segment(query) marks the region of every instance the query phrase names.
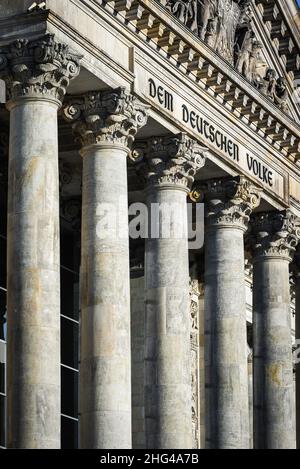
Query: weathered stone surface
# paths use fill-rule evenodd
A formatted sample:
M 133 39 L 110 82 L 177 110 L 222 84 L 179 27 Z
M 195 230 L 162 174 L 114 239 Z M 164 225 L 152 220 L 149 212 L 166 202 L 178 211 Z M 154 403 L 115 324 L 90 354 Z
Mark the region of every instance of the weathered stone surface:
M 295 357 L 296 387 L 296 433 L 297 449 L 300 449 L 300 361 L 299 363 L 300 355 L 300 257 L 299 246 L 294 257 L 294 261 L 292 265 L 292 270 L 295 289 L 295 342 L 296 346 Z
M 296 429 L 297 445 L 297 449 L 300 449 L 300 362 L 296 364 Z M 299 360 L 300 335 L 300 278 L 298 274 L 296 282 L 296 326 L 295 330 L 297 350 L 297 359 Z
M 162 211 L 158 228 L 158 236 L 146 240 L 145 269 L 146 297 L 146 336 L 145 340 L 146 352 L 146 375 L 145 398 L 146 436 L 147 448 L 193 448 L 192 426 L 191 373 L 190 348 L 189 282 L 188 244 L 187 235 L 187 204 L 186 197 L 196 172 L 205 164 L 205 150 L 184 136 L 182 138 L 166 139 L 155 139 L 149 143 L 148 152 L 145 156 L 144 172 L 147 182 L 147 204 L 149 211 L 154 204 L 159 204 Z
M 131 341 L 132 363 L 132 443 L 134 449 L 146 449 L 145 434 L 145 353 L 145 317 L 144 294 L 144 276 L 141 277 L 131 279 L 130 290 L 131 288 Z
M 67 45 L 57 42 L 53 35 L 48 34 L 38 40 L 30 41 L 27 39 L 20 39 L 6 46 L 0 47 L 0 78 L 6 81 L 8 98 L 13 100 L 22 97 L 46 97 L 62 102 L 71 79 L 73 79 L 79 74 L 81 57 L 72 53 Z
M 294 449 L 296 445 L 295 424 L 295 402 L 293 378 L 291 323 L 289 272 L 289 264 L 299 238 L 299 225 L 295 217 L 288 212 L 263 214 L 253 220 L 254 248 L 253 295 L 254 330 L 254 355 L 253 359 L 254 375 L 254 446 L 258 449 Z
M 82 309 L 81 330 L 81 365 L 80 384 L 81 448 L 131 448 L 131 424 L 130 325 L 129 266 L 128 228 L 126 216 L 118 219 L 118 228 L 125 235 L 123 239 L 113 233 L 106 239 L 101 239 L 97 234 L 97 225 L 102 217 L 98 210 L 102 203 L 113 204 L 118 211 L 118 199 L 122 196 L 123 207 L 126 211 L 127 205 L 126 150 L 121 148 L 91 148 L 83 153 L 83 189 L 81 298 Z M 110 198 L 112 192 L 117 195 L 115 199 Z
M 82 249 L 81 276 L 81 366 L 80 381 L 81 447 L 96 449 L 127 449 L 132 447 L 130 312 L 128 207 L 127 164 L 128 147 L 132 142 L 138 129 L 147 122 L 146 108 L 137 101 L 123 89 L 118 89 L 111 92 L 90 93 L 76 101 L 68 104 L 64 110 L 65 117 L 73 122 L 73 131 L 82 143 L 83 170 Z
M 60 264 L 59 231 L 59 192 L 57 112 L 70 80 L 79 73 L 79 57 L 71 56 L 67 45 L 56 42 L 52 34 L 35 41 L 20 40 L 0 49 L 0 75 L 6 82 L 9 101 L 7 106 L 10 111 L 10 137 L 8 215 L 8 316 L 8 360 L 9 364 L 7 376 L 8 425 L 8 447 L 13 448 L 60 448 Z
M 246 309 L 244 262 L 244 234 L 247 228 L 251 212 L 259 203 L 259 191 L 244 178 L 213 181 L 204 186 L 207 201 L 206 208 L 205 273 L 205 301 L 206 323 L 205 329 L 206 381 L 207 390 L 206 399 L 206 447 L 211 448 L 234 449 L 249 447 L 248 373 L 247 364 Z
M 9 178 L 8 229 L 8 358 L 9 365 L 7 378 L 8 410 L 8 446 L 12 448 L 60 448 L 60 272 L 59 249 L 59 201 L 57 123 L 57 105 L 46 101 L 33 100 L 25 101 L 11 109 L 11 122 Z M 47 126 L 43 126 L 40 122 L 47 122 Z

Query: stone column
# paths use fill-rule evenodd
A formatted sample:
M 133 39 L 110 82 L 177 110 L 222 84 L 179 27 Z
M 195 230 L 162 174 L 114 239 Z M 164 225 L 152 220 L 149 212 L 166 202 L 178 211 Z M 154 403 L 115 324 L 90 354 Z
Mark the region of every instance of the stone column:
M 60 448 L 60 271 L 59 248 L 59 188 L 58 165 L 57 114 L 70 79 L 79 74 L 79 57 L 71 54 L 67 46 L 56 42 L 53 36 L 48 35 L 36 41 L 20 40 L 0 50 L 0 77 L 5 79 L 8 89 L 9 99 L 7 106 L 10 111 L 10 135 L 8 217 L 8 352 L 7 382 L 8 448 Z
M 80 443 L 82 448 L 103 449 L 128 449 L 132 446 L 131 425 L 131 355 L 130 330 L 129 250 L 127 167 L 127 158 L 130 146 L 138 129 L 147 123 L 146 108 L 122 89 L 112 91 L 98 92 L 87 94 L 81 102 L 72 103 L 65 108 L 65 116 L 74 122 L 73 130 L 82 143 L 83 171 L 82 245 L 81 284 L 81 347 L 80 370 Z
M 153 449 L 182 448 L 193 448 L 192 429 L 191 373 L 190 348 L 189 271 L 187 224 L 187 195 L 197 170 L 204 166 L 205 156 L 203 149 L 183 134 L 173 138 L 157 138 L 149 142 L 146 157 L 145 171 L 147 182 L 147 203 L 149 215 L 149 237 L 146 241 L 145 274 L 146 302 L 146 337 L 145 341 L 146 375 L 145 399 L 146 403 L 146 432 L 147 448 Z
M 297 361 L 295 366 L 296 372 L 296 427 L 297 445 L 297 449 L 300 449 L 300 273 L 298 272 L 296 279 L 296 324 L 295 328 L 296 344 L 297 349 L 296 352 L 296 357 Z
M 295 345 L 296 347 L 295 356 L 296 364 L 295 362 L 296 382 L 296 433 L 297 449 L 300 449 L 300 251 L 299 245 L 295 256 L 292 270 L 294 275 L 295 295 Z
M 296 440 L 295 431 L 295 403 L 293 375 L 291 324 L 289 265 L 298 240 L 299 232 L 298 223 L 294 216 L 288 211 L 280 213 L 276 212 L 261 214 L 253 219 L 252 225 L 254 266 L 253 277 L 254 352 L 253 360 L 254 376 L 254 449 L 294 449 Z
M 247 449 L 249 445 L 249 411 L 248 388 L 247 345 L 245 279 L 244 237 L 252 210 L 259 205 L 260 199 L 259 191 L 243 177 L 233 179 L 213 180 L 204 185 L 206 204 L 205 273 L 206 357 L 206 386 L 207 390 L 206 435 L 206 447 L 213 449 Z

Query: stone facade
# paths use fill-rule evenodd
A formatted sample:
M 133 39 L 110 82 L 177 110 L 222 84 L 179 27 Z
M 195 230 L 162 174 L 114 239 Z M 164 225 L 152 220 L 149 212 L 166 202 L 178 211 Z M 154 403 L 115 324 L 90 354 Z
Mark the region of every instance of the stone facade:
M 0 0 L 0 139 L 0 288 L 1 448 L 174 449 L 287 449 L 299 447 L 300 425 L 299 343 L 300 121 L 297 87 L 300 76 L 299 11 L 292 0 L 162 0 L 92 1 L 46 0 L 42 2 Z

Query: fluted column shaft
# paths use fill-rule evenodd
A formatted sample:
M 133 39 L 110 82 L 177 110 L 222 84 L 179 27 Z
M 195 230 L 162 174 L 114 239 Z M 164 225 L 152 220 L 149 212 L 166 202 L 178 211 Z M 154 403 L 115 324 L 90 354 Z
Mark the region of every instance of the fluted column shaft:
M 293 376 L 291 322 L 289 270 L 289 265 L 297 240 L 296 235 L 298 231 L 293 215 L 284 212 L 278 213 L 262 214 L 253 220 L 254 245 L 253 298 L 254 330 L 254 356 L 253 360 L 254 376 L 254 445 L 256 449 L 295 449 L 295 402 Z
M 207 411 L 206 418 L 206 444 L 208 448 L 229 449 L 245 449 L 249 447 L 249 416 L 246 315 L 245 278 L 244 235 L 247 229 L 250 214 L 253 208 L 259 204 L 259 194 L 248 181 L 242 178 L 231 180 L 210 181 L 206 186 L 205 272 L 206 358 Z
M 149 233 L 149 237 L 146 241 L 145 262 L 146 334 L 145 344 L 146 376 L 145 398 L 146 402 L 146 434 L 147 448 L 157 449 L 178 448 L 192 448 L 191 370 L 190 353 L 189 283 L 188 239 L 187 234 L 187 194 L 194 175 L 204 164 L 205 159 L 203 151 L 197 144 L 184 135 L 172 138 L 154 139 L 149 144 L 145 168 L 147 183 L 147 204 L 149 215 L 149 226 L 156 227 L 158 233 Z
M 82 142 L 83 178 L 81 288 L 81 347 L 80 370 L 80 442 L 82 448 L 103 449 L 131 449 L 131 355 L 130 330 L 129 250 L 127 167 L 128 148 L 138 128 L 146 123 L 145 109 L 123 90 L 119 89 L 112 92 L 94 93 L 85 96 L 80 106 L 77 102 L 66 107 L 65 112 L 66 117 L 75 121 L 74 132 Z
M 8 268 L 7 371 L 8 448 L 43 449 L 60 447 L 60 277 L 59 242 L 59 190 L 58 157 L 57 112 L 69 81 L 79 73 L 79 58 L 70 53 L 68 47 L 54 41 L 53 36 L 47 36 L 37 41 L 18 41 L 0 50 L 0 76 L 6 80 L 9 97 L 7 106 L 10 111 L 10 137 L 8 199 L 8 241 L 7 264 Z

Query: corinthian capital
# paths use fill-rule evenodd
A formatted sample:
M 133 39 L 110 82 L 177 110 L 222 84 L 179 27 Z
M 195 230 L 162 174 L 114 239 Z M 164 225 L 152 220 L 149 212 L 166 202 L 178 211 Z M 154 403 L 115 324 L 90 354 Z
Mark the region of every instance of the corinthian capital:
M 134 139 L 138 129 L 147 124 L 147 114 L 148 106 L 145 106 L 123 88 L 119 88 L 112 91 L 105 91 L 89 93 L 70 102 L 63 110 L 65 119 L 73 123 L 73 130 L 75 135 L 84 147 L 85 146 L 106 142 L 117 143 L 126 146 L 130 145 Z
M 259 214 L 252 217 L 251 224 L 251 235 L 249 241 L 255 258 L 262 256 L 271 257 L 279 257 L 291 260 L 293 256 L 300 239 L 300 220 L 289 210 L 281 212 L 271 212 Z
M 133 153 L 133 160 L 135 156 L 140 165 L 141 172 L 146 180 L 148 186 L 176 186 L 188 192 L 193 184 L 196 173 L 204 166 L 207 155 L 207 149 L 201 146 L 194 140 L 189 138 L 186 134 L 182 133 L 173 137 L 160 137 L 151 139 L 141 147 L 137 147 Z
M 234 226 L 245 231 L 247 230 L 251 214 L 254 209 L 260 205 L 260 198 L 262 190 L 251 183 L 248 179 L 243 176 L 239 176 L 234 178 L 227 178 L 211 180 L 204 183 L 197 183 L 194 188 L 195 193 L 204 193 L 206 208 L 207 226 Z
M 6 81 L 8 93 L 8 98 L 12 100 L 17 98 L 26 96 L 51 97 L 57 100 L 62 101 L 66 92 L 69 82 L 79 74 L 80 68 L 79 62 L 81 57 L 72 53 L 67 45 L 55 41 L 54 35 L 47 35 L 37 40 L 30 41 L 26 39 L 18 40 L 5 47 L 0 47 L 0 78 Z

